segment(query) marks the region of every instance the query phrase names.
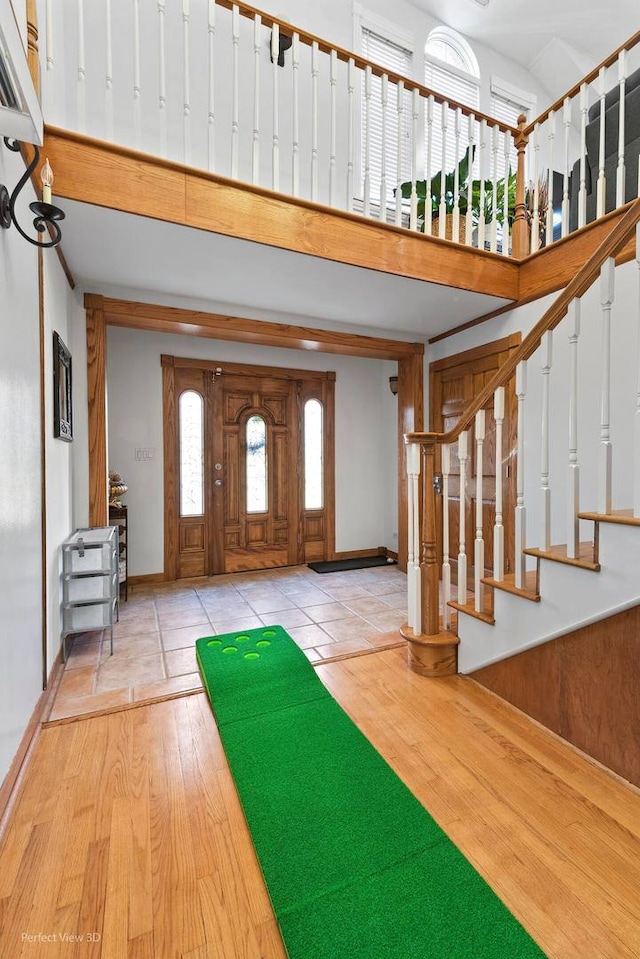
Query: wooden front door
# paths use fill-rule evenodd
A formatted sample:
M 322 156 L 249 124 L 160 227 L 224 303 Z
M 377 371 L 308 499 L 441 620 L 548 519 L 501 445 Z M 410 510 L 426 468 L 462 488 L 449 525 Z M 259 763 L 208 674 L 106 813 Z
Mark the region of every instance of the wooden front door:
M 332 558 L 334 548 L 333 425 L 333 402 L 334 374 L 216 363 L 163 356 L 165 487 L 165 578 L 174 579 L 298 564 L 317 559 Z M 309 403 L 316 404 L 315 448 L 321 473 L 314 472 L 315 483 L 307 484 L 309 440 Z
M 430 365 L 430 426 L 433 431 L 445 432 L 453 428 L 474 398 L 493 377 L 498 369 L 521 343 L 519 333 L 478 348 L 438 361 Z M 515 488 L 516 410 L 514 384 L 512 380 L 505 391 L 505 413 L 502 450 L 496 451 L 495 424 L 491 410 L 487 409 L 482 471 L 482 505 L 485 575 L 493 576 L 493 531 L 496 510 L 495 493 L 496 469 L 502 469 L 504 496 L 503 522 L 505 533 L 505 572 L 511 571 L 513 563 Z M 457 583 L 457 560 L 460 536 L 460 496 L 464 496 L 465 522 L 465 546 L 469 584 L 473 583 L 474 545 L 476 525 L 477 469 L 475 446 L 475 429 L 469 429 L 467 472 L 465 490 L 460 490 L 460 468 L 457 442 L 452 449 L 449 488 L 449 523 L 450 533 L 449 550 L 453 581 Z M 439 563 L 442 561 L 442 544 L 438 542 Z M 439 521 L 438 526 L 441 535 L 442 525 Z

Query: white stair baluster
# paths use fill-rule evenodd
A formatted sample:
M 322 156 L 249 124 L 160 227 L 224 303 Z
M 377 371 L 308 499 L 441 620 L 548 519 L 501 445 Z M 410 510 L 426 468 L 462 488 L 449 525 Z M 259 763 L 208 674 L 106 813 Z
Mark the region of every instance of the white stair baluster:
M 478 228 L 478 249 L 485 249 L 486 229 L 486 191 L 487 155 L 487 121 L 483 118 L 480 123 L 479 158 L 480 194 Z
M 354 187 L 354 133 L 355 111 L 355 66 L 353 58 L 349 58 L 347 75 L 348 95 L 348 101 L 349 105 L 348 114 L 347 149 L 347 211 L 353 211 Z
M 478 166 L 478 162 L 476 140 L 476 120 L 474 114 L 470 114 L 468 119 L 469 143 L 469 187 L 470 193 L 468 197 L 467 204 L 466 228 L 463 240 L 467 245 L 472 245 L 473 227 L 472 204 L 473 194 L 472 185 L 474 178 L 474 172 Z
M 460 235 L 460 210 L 459 206 L 460 194 L 460 182 L 459 165 L 457 159 L 454 171 L 453 215 L 452 234 L 452 240 L 459 243 Z M 454 126 L 455 154 L 456 158 L 460 157 L 461 118 L 462 114 L 461 108 L 456 108 L 454 116 Z
M 569 179 L 570 171 L 569 167 L 570 161 L 570 140 L 571 118 L 571 101 L 568 97 L 564 99 L 563 110 L 564 140 L 563 185 L 562 210 L 562 237 L 565 237 L 569 231 Z
M 299 78 L 300 44 L 299 34 L 294 31 L 292 39 L 292 107 L 293 111 L 292 122 L 292 196 L 299 197 Z
M 82 133 L 86 132 L 86 75 L 85 40 L 84 0 L 77 0 L 78 4 L 77 10 L 78 18 L 78 55 L 77 78 L 77 128 L 78 132 Z
M 260 14 L 256 14 L 254 20 L 254 100 L 252 146 L 252 184 L 259 184 L 260 178 L 260 85 L 261 63 L 262 23 Z M 271 54 L 273 59 L 273 48 Z
M 209 0 L 208 7 L 208 106 L 207 129 L 207 153 L 208 171 L 215 171 L 215 21 L 216 5 L 215 0 Z
M 495 455 L 495 515 L 493 549 L 493 576 L 496 581 L 502 582 L 504 578 L 504 537 L 503 514 L 503 446 L 504 398 L 505 394 L 504 387 L 498 387 L 494 394 L 494 413 L 496 442 Z
M 602 315 L 602 343 L 601 348 L 602 366 L 600 444 L 598 478 L 598 513 L 609 514 L 611 510 L 612 462 L 612 445 L 610 435 L 611 358 L 611 312 L 614 294 L 615 260 L 611 257 L 602 265 L 600 288 Z
M 444 629 L 449 629 L 450 623 L 451 609 L 448 604 L 451 598 L 450 538 L 449 509 L 449 485 L 450 463 L 450 445 L 443 445 L 441 449 L 441 465 L 443 481 L 442 495 L 443 521 L 443 562 L 442 566 L 443 622 Z
M 158 18 L 159 58 L 159 81 L 158 104 L 159 138 L 159 152 L 162 157 L 167 157 L 167 103 L 166 80 L 166 61 L 165 0 L 158 0 L 157 6 Z
M 240 30 L 240 14 L 238 5 L 233 3 L 232 10 L 232 108 L 231 127 L 231 178 L 238 179 L 239 151 L 239 52 Z
M 567 558 L 579 558 L 579 474 L 578 451 L 578 342 L 580 331 L 580 299 L 574 299 L 569 306 L 567 316 L 569 327 L 569 451 L 567 498 Z
M 503 220 L 502 255 L 510 255 L 510 237 L 509 214 L 509 197 L 510 191 L 509 187 L 510 167 L 511 141 L 512 137 L 508 131 L 504 131 L 503 137 L 504 141 L 504 157 L 505 179 L 505 186 L 503 198 L 503 208 L 502 212 Z
M 491 131 L 491 170 L 492 192 L 492 210 L 493 214 L 491 224 L 490 248 L 493 253 L 497 251 L 498 202 L 498 181 L 499 177 L 498 170 L 499 136 L 500 131 L 498 127 L 494 125 Z M 505 171 L 505 178 L 508 172 Z
M 54 40 L 53 25 L 52 4 L 53 0 L 46 0 L 45 11 L 45 27 L 46 31 L 45 44 L 45 62 L 47 71 L 52 71 L 54 68 Z
M 133 0 L 133 30 L 134 52 L 133 95 L 133 109 L 135 140 L 135 145 L 137 149 L 141 149 L 142 145 L 141 91 L 140 60 L 140 17 L 139 0 Z
M 188 165 L 191 161 L 191 124 L 190 115 L 191 111 L 190 94 L 190 0 L 183 0 L 182 14 L 183 24 L 183 148 L 184 162 Z
M 626 78 L 625 74 L 626 58 L 626 52 L 623 48 L 620 52 L 618 60 L 619 106 L 618 133 L 618 161 L 616 175 L 616 206 L 620 206 L 624 204 L 625 200 L 625 159 L 624 155 L 625 149 L 625 94 Z
M 586 182 L 587 149 L 586 142 L 587 113 L 588 109 L 587 90 L 586 83 L 582 83 L 580 89 L 580 111 L 581 123 L 580 128 L 581 132 L 580 145 L 579 179 L 578 200 L 578 228 L 583 227 L 586 223 L 586 199 L 587 195 Z
M 554 216 L 553 201 L 554 193 L 553 158 L 555 138 L 556 118 L 556 114 L 554 110 L 549 115 L 547 119 L 548 131 L 547 135 L 548 145 L 548 152 L 547 205 L 546 221 L 545 242 L 545 246 L 549 246 L 553 242 L 554 226 Z
M 370 193 L 371 189 L 370 166 L 370 146 L 371 138 L 370 123 L 371 117 L 372 73 L 371 68 L 368 64 L 365 68 L 364 80 L 365 78 L 365 119 L 364 142 L 364 173 L 363 196 L 363 212 L 365 216 L 370 216 Z
M 440 178 L 439 189 L 440 197 L 438 215 L 438 236 L 445 239 L 446 233 L 446 184 L 447 164 L 447 138 L 449 106 L 448 102 L 444 101 L 441 106 L 442 113 L 441 118 L 442 141 L 441 158 Z
M 530 231 L 530 252 L 535 252 L 539 249 L 540 239 L 539 191 L 539 174 L 540 132 L 540 124 L 536 123 L 532 132 L 530 143 L 533 147 L 533 155 L 534 159 L 533 170 L 533 207 Z
M 604 216 L 605 210 L 606 186 L 605 163 L 605 108 L 606 86 L 606 67 L 601 67 L 599 74 L 599 81 L 598 85 L 599 95 L 599 144 L 598 161 L 599 171 L 597 185 L 596 216 L 598 218 Z
M 386 73 L 381 76 L 381 120 L 382 124 L 381 135 L 381 169 L 380 192 L 380 208 L 379 215 L 381 220 L 386 220 L 387 175 L 386 166 L 387 138 L 387 119 L 388 97 L 388 76 Z
M 410 229 L 414 231 L 418 229 L 417 218 L 417 191 L 416 187 L 417 175 L 418 153 L 418 132 L 419 110 L 419 92 L 415 87 L 412 91 L 412 150 L 411 173 L 411 194 L 410 217 Z
M 402 162 L 403 154 L 404 132 L 404 82 L 400 80 L 397 84 L 397 133 L 396 156 L 396 187 L 395 198 L 396 202 L 395 211 L 395 222 L 397 226 L 401 226 L 402 222 L 402 193 L 400 187 L 403 174 L 403 166 Z
M 312 42 L 311 71 L 312 76 L 311 91 L 312 100 L 311 109 L 311 197 L 312 201 L 316 202 L 318 198 L 318 87 L 319 65 L 319 48 L 317 40 Z
M 483 445 L 485 437 L 485 410 L 479 410 L 475 417 L 476 469 L 476 497 L 475 520 L 476 533 L 474 545 L 474 592 L 475 612 L 483 612 L 484 586 L 480 579 L 484 576 L 483 506 Z
M 640 222 L 636 227 L 636 261 L 638 268 L 638 293 L 637 328 L 638 332 L 636 348 L 637 352 L 637 382 L 636 405 L 634 420 L 635 442 L 633 487 L 634 485 L 633 513 L 634 517 L 640 517 Z
M 336 206 L 336 176 L 337 124 L 336 105 L 337 83 L 337 54 L 335 50 L 332 50 L 330 56 L 330 154 L 329 177 L 329 202 L 331 206 Z
M 113 60 L 112 33 L 111 0 L 106 0 L 105 5 L 105 102 L 106 136 L 108 140 L 113 141 L 114 137 Z
M 272 189 L 275 191 L 279 190 L 280 174 L 279 141 L 279 68 L 278 64 L 279 54 L 279 24 L 273 22 L 271 34 L 271 51 L 273 86 L 272 121 Z
M 466 605 L 467 587 L 466 526 L 466 500 L 465 493 L 468 456 L 468 431 L 463 431 L 458 438 L 459 478 L 459 546 L 457 575 L 458 581 L 457 598 L 458 604 Z
M 541 497 L 542 501 L 541 520 L 542 526 L 541 533 L 542 549 L 550 550 L 551 542 L 550 482 L 550 375 L 552 364 L 552 332 L 549 330 L 543 334 L 541 341 L 542 363 L 541 367 L 542 377 L 541 449 Z
M 425 223 L 424 230 L 425 234 L 432 235 L 432 222 L 433 214 L 432 205 L 431 182 L 432 157 L 433 135 L 434 99 L 433 95 L 429 95 L 427 100 L 426 121 L 426 154 L 425 177 L 426 182 L 425 213 L 424 217 Z
M 408 444 L 407 449 L 408 497 L 408 549 L 407 572 L 408 602 L 408 625 L 414 632 L 419 634 L 421 630 L 420 537 L 419 481 L 421 469 L 421 447 L 417 444 Z
M 524 432 L 524 401 L 526 393 L 526 361 L 521 361 L 516 368 L 516 394 L 518 403 L 517 422 L 517 486 L 515 516 L 515 561 L 514 565 L 515 577 L 515 586 L 520 589 L 524 588 L 526 580 L 526 558 L 524 552 L 526 545 L 526 511 L 524 497 L 524 451 L 525 447 Z

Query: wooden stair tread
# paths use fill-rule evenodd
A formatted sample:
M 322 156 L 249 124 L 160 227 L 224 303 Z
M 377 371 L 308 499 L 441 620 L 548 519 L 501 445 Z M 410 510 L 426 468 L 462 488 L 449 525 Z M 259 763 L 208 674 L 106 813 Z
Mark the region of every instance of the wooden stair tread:
M 578 512 L 578 519 L 590 520 L 596 522 L 602 522 L 633 526 L 640 526 L 640 517 L 634 516 L 633 509 L 616 509 L 607 514 L 592 512 Z
M 461 604 L 456 601 L 449 601 L 448 605 L 458 611 L 478 619 L 490 625 L 494 625 L 495 621 L 491 601 L 491 596 L 484 595 L 484 610 L 481 612 L 476 612 L 473 597 L 465 604 Z
M 531 601 L 540 602 L 540 595 L 538 591 L 538 576 L 536 571 L 532 570 L 525 573 L 525 585 L 522 589 L 515 586 L 515 573 L 505 573 L 502 581 L 498 581 L 491 577 L 483 577 L 481 581 L 488 586 L 505 591 Z
M 574 559 L 567 556 L 567 544 L 555 545 L 548 550 L 544 550 L 536 548 L 528 548 L 524 550 L 524 554 L 536 557 L 574 566 L 592 571 L 600 571 L 600 564 L 594 558 L 594 547 L 592 542 L 588 542 L 579 544 L 579 557 Z

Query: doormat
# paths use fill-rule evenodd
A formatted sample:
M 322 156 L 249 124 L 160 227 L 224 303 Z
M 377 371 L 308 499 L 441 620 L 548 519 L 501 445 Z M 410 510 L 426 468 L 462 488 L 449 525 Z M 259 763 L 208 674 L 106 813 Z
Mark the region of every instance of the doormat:
M 197 658 L 272 903 L 290 959 L 500 959 L 541 959 L 542 951 L 331 696 L 302 651 L 279 625 L 196 640 Z
M 308 564 L 308 567 L 318 573 L 342 572 L 342 571 L 362 569 L 373 567 L 397 565 L 397 561 L 380 555 L 368 556 L 331 561 L 313 562 Z

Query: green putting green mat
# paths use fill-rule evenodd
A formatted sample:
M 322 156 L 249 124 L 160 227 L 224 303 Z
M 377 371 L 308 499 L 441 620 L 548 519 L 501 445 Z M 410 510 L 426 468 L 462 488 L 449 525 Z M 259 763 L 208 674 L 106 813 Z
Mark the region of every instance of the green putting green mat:
M 197 657 L 255 847 L 290 959 L 531 959 L 545 955 L 322 685 L 308 659 L 280 626 L 199 639 L 196 643 Z

